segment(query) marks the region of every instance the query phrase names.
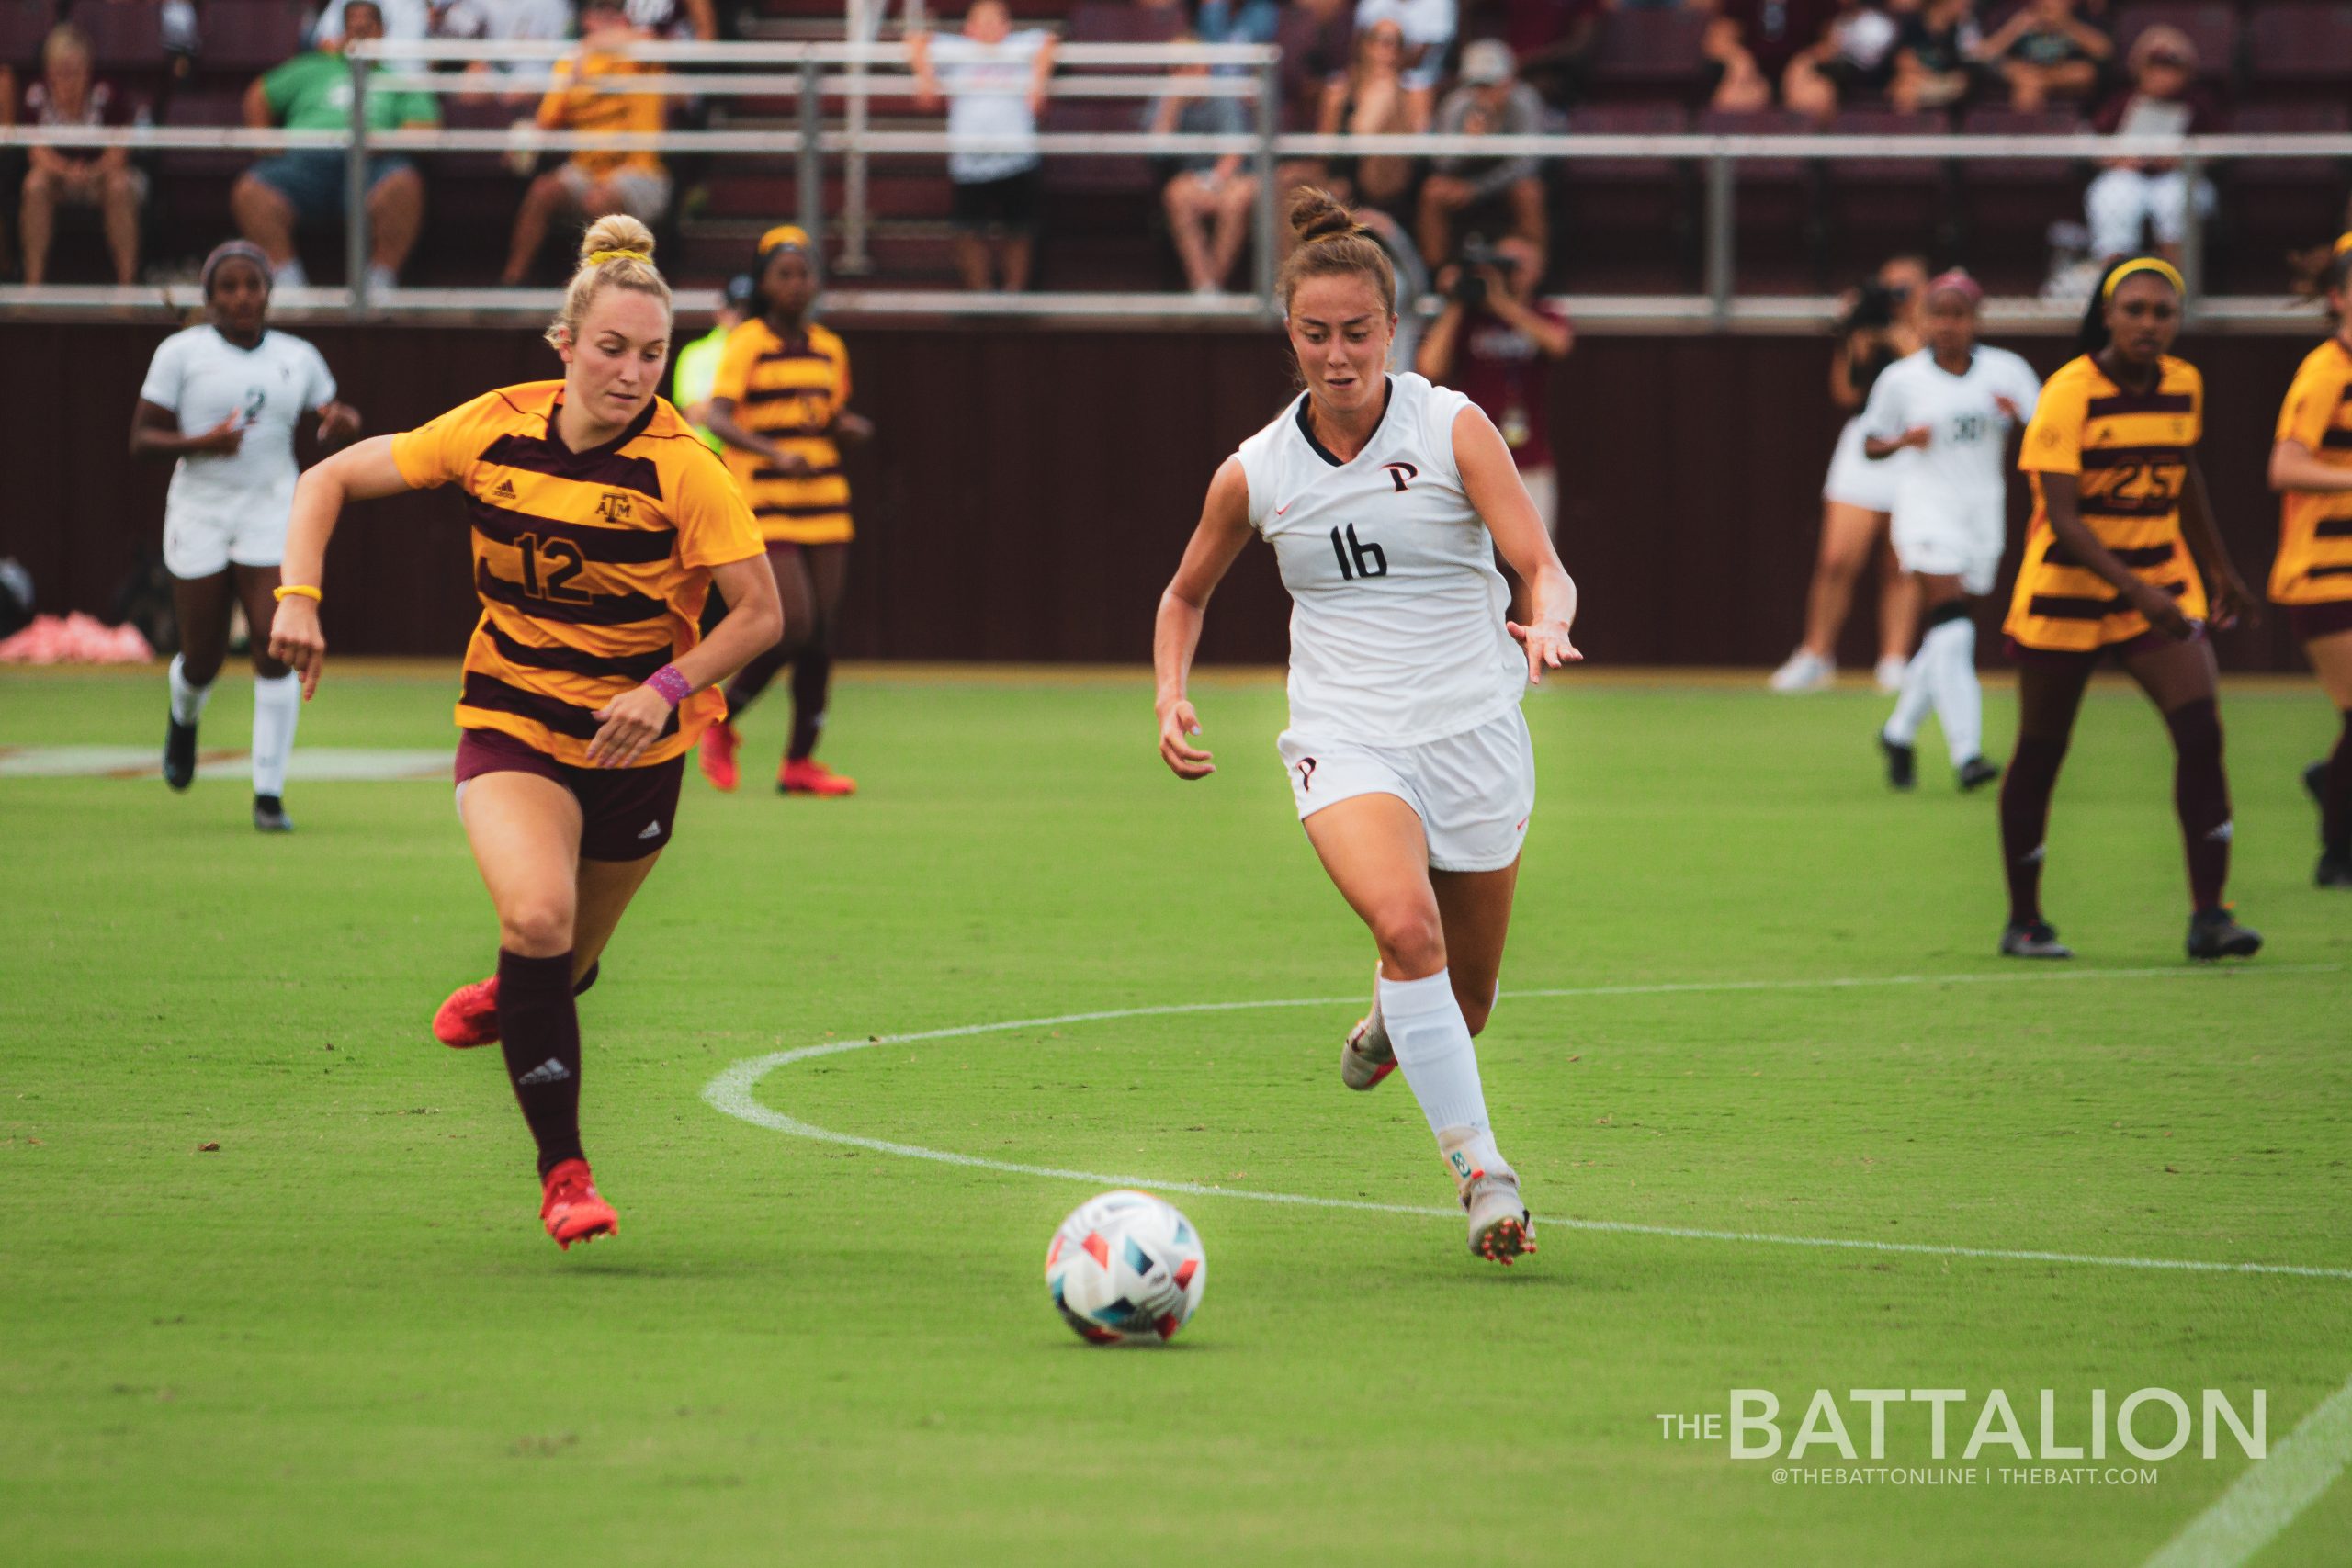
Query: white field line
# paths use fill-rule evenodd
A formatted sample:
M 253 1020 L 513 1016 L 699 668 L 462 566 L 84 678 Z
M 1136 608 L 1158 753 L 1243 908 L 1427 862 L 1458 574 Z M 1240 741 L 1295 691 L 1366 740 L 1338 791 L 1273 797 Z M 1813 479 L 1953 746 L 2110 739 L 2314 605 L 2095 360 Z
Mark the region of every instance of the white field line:
M 755 1096 L 760 1081 L 785 1066 L 854 1051 L 1006 1032 L 1134 1018 L 1357 1004 L 1362 997 L 1177 1004 L 1082 1011 L 826 1043 L 747 1058 L 723 1070 L 704 1088 L 703 1099 L 724 1114 L 790 1135 L 910 1158 L 1044 1179 L 1317 1208 L 1458 1219 L 1458 1209 L 1230 1189 L 1156 1178 L 1054 1168 L 938 1150 L 820 1128 L 764 1106 Z M 1544 1215 L 1537 1223 L 1561 1229 L 1694 1240 L 2143 1269 L 2286 1276 L 2352 1280 L 2352 1268 L 2150 1258 L 1756 1233 Z M 2222 972 L 2177 966 L 2126 969 L 2034 970 L 2021 973 L 1670 983 L 1534 989 L 1504 993 L 1514 998 L 1591 998 L 1984 984 L 2041 984 L 2113 979 L 2198 979 L 2336 972 L 2338 964 L 2261 965 Z
M 2338 1479 L 2352 1458 L 2352 1381 L 2347 1381 L 2270 1450 L 2267 1459 L 2251 1464 L 2225 1494 L 2147 1561 L 2143 1568 L 2238 1568 L 2260 1551 Z

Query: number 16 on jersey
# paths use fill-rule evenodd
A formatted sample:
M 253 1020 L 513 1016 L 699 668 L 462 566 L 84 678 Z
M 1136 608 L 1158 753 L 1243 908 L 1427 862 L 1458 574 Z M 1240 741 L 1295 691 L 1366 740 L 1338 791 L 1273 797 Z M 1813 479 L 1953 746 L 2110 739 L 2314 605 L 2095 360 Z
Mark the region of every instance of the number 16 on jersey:
M 1385 556 L 1380 545 L 1375 542 L 1359 541 L 1352 523 L 1346 525 L 1343 539 L 1342 530 L 1336 526 L 1329 531 L 1329 538 L 1344 581 L 1385 577 L 1388 570 Z

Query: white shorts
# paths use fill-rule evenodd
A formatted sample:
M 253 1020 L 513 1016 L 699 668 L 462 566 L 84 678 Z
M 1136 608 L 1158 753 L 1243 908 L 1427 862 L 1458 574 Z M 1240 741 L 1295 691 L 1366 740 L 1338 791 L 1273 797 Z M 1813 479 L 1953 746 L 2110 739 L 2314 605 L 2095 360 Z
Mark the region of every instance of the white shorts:
M 233 564 L 249 567 L 270 567 L 281 565 L 288 521 L 288 506 L 264 503 L 240 511 L 219 507 L 166 506 L 163 556 L 168 570 L 175 577 L 189 580 L 215 577 Z
M 1520 855 L 1533 807 L 1535 777 L 1531 737 L 1521 709 L 1516 707 L 1475 729 L 1417 745 L 1387 748 L 1316 739 L 1287 730 L 1277 740 L 1301 820 L 1335 802 L 1367 794 L 1392 794 L 1408 804 L 1423 823 L 1432 869 L 1457 872 L 1493 871 L 1510 866 Z
M 1894 504 L 1897 472 L 1892 460 L 1872 460 L 1866 455 L 1860 416 L 1849 418 L 1841 430 L 1824 486 L 1823 499 L 1878 513 L 1890 513 Z
M 575 163 L 568 163 L 558 169 L 557 177 L 576 206 L 586 207 L 590 194 L 601 182 L 619 203 L 622 211 L 650 225 L 659 222 L 668 208 L 672 184 L 667 173 L 636 168 L 622 168 L 599 177 L 593 175 Z
M 1955 500 L 1940 504 L 1898 507 L 1892 516 L 1891 537 L 1897 558 L 1905 570 L 1916 574 L 1959 577 L 1966 592 L 1976 597 L 1989 593 L 1994 587 L 2005 547 L 2004 507 L 1999 502 L 1982 504 Z

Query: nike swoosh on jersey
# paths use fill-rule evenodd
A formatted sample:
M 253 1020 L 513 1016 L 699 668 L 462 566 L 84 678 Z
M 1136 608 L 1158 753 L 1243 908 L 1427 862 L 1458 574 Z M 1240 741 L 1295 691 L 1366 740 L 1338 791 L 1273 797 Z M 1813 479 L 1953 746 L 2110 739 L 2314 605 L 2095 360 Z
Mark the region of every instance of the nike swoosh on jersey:
M 1283 514 L 1295 502 L 1291 503 L 1286 503 L 1283 506 L 1276 509 L 1273 514 L 1278 517 Z

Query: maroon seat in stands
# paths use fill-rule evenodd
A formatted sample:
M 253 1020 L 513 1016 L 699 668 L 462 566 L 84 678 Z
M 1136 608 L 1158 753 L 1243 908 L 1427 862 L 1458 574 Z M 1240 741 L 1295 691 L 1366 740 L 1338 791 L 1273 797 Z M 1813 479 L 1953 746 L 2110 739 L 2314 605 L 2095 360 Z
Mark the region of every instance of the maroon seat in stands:
M 2214 169 L 2222 218 L 2215 244 L 2209 251 L 2208 286 L 2227 292 L 2277 293 L 2288 280 L 2285 254 L 2329 241 L 2343 224 L 2343 193 L 2352 174 L 2352 158 L 2283 157 L 2231 161 Z M 2352 128 L 2352 112 L 2339 93 L 2333 103 L 2247 105 L 2231 116 L 2230 130 L 2249 134 L 2341 134 Z
M 2235 8 L 2218 0 L 2139 0 L 2117 9 L 2113 32 L 2119 73 L 2127 73 L 2131 46 L 2150 26 L 2165 25 L 2177 28 L 2190 39 L 2197 50 L 2199 78 L 2209 83 L 2225 80 L 2234 73 L 2238 50 L 2239 26 Z
M 1628 293 L 1695 288 L 1694 174 L 1687 163 L 1665 157 L 1562 160 L 1552 165 L 1553 272 L 1565 287 L 1577 292 Z M 1689 130 L 1689 115 L 1679 103 L 1587 106 L 1568 115 L 1571 135 L 1668 135 Z
M 2352 5 L 2292 3 L 2265 6 L 2253 13 L 2250 24 L 2250 74 L 2255 84 L 2327 85 L 2335 102 L 2342 103 L 2352 77 Z
M 1707 19 L 1693 10 L 1679 9 L 1613 10 L 1604 15 L 1589 75 L 1593 88 L 1622 97 L 1632 92 L 1651 97 L 1662 95 L 1692 96 L 1702 90 L 1706 73 L 1701 47 Z
M 1814 285 L 1819 227 L 1815 204 L 1815 175 L 1803 156 L 1775 157 L 1735 161 L 1735 256 L 1741 288 L 1780 292 L 1804 290 Z M 1806 117 L 1781 109 L 1744 113 L 1706 109 L 1694 116 L 1691 130 L 1703 134 L 1735 137 L 1811 134 L 1814 129 Z
M 1956 223 L 1952 173 L 1944 160 L 1916 155 L 1859 161 L 1843 158 L 1826 163 L 1823 214 L 1834 251 L 1853 262 L 1905 251 L 1939 254 L 1948 249 Z M 1902 135 L 1941 135 L 1951 128 L 1941 112 L 1905 113 L 1891 109 L 1851 109 L 1839 112 L 1827 128 L 1832 134 L 1869 138 Z
M 198 12 L 202 45 L 198 65 L 209 75 L 252 75 L 270 69 L 300 52 L 306 19 L 299 0 L 203 0 Z
M 1172 41 L 1187 31 L 1185 13 L 1180 6 L 1144 6 L 1130 0 L 1083 0 L 1070 9 L 1065 36 L 1069 42 L 1102 43 L 1161 43 Z
M 20 84 L 39 71 L 41 44 L 56 20 L 54 0 L 11 0 L 0 5 L 0 64 L 17 68 Z
M 1042 183 L 1049 191 L 1143 191 L 1154 186 L 1148 160 L 1137 155 L 1074 155 L 1058 157 L 1048 154 L 1044 160 Z M 1140 132 L 1144 128 L 1145 103 L 1133 99 L 1050 99 L 1040 130 L 1049 133 L 1110 133 Z
M 85 0 L 73 7 L 71 19 L 92 41 L 95 71 L 102 74 L 124 72 L 156 72 L 164 66 L 160 6 L 152 0 Z
M 1957 255 L 1993 293 L 2032 292 L 2043 279 L 2048 234 L 2052 222 L 2082 221 L 2086 165 L 2073 159 L 1992 158 L 1959 162 L 1963 233 Z M 2026 113 L 2004 107 L 1984 107 L 1967 111 L 1961 128 L 1964 135 L 2067 137 L 2080 132 L 2084 124 L 2071 108 Z

